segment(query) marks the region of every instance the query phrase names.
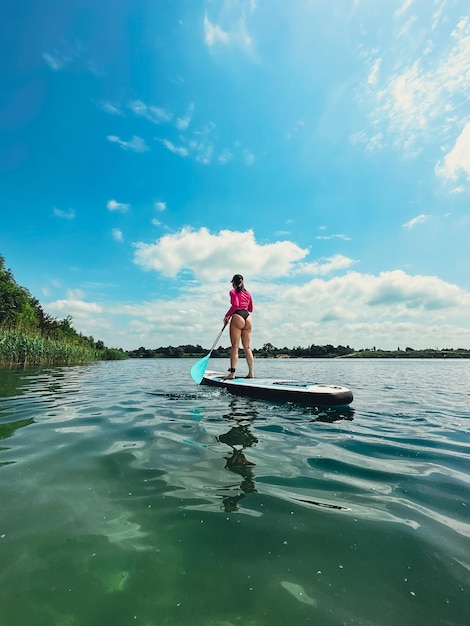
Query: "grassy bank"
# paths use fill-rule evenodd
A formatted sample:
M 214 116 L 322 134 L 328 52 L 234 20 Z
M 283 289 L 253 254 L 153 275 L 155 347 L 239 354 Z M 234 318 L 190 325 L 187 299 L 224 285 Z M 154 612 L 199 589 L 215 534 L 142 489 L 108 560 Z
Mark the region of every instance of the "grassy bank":
M 64 340 L 51 339 L 40 335 L 27 333 L 17 330 L 0 330 L 0 366 L 7 367 L 47 366 L 52 365 L 74 365 L 90 363 L 97 360 L 125 358 L 124 354 L 117 350 L 103 349 L 105 350 L 97 350 L 85 345 L 75 345 Z

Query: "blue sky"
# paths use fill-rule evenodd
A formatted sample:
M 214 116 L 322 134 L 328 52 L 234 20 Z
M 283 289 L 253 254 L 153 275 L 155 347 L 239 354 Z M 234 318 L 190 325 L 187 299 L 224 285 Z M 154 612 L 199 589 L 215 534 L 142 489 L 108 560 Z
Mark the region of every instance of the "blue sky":
M 255 302 L 253 345 L 304 346 L 327 343 L 376 348 L 470 347 L 470 10 L 467 0 L 291 0 L 100 0 L 5 1 L 0 8 L 0 202 L 0 251 L 14 275 L 57 318 L 72 315 L 74 328 L 111 346 L 131 348 L 192 343 L 209 347 L 223 324 L 232 274 L 242 273 Z

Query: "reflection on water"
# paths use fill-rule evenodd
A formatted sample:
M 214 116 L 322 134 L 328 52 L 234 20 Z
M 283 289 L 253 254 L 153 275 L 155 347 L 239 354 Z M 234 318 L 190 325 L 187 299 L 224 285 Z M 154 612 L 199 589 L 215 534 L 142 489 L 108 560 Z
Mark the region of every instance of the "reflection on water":
M 231 448 L 231 452 L 229 456 L 225 456 L 226 461 L 225 468 L 231 472 L 242 477 L 239 489 L 240 493 L 236 495 L 222 495 L 223 507 L 226 512 L 232 512 L 238 510 L 238 502 L 243 498 L 246 493 L 252 493 L 256 491 L 254 480 L 254 471 L 255 463 L 247 459 L 244 450 L 253 446 L 259 441 L 250 430 L 250 422 L 254 420 L 258 414 L 255 408 L 251 410 L 243 412 L 236 411 L 235 403 L 230 403 L 233 412 L 223 415 L 223 419 L 229 422 L 236 422 L 227 432 L 217 436 L 217 441 L 227 445 Z
M 14 434 L 17 429 L 22 428 L 31 424 L 35 422 L 33 418 L 29 418 L 27 419 L 20 420 L 13 422 L 9 422 L 2 424 L 0 422 L 0 439 L 5 439 L 10 437 Z
M 239 487 L 240 494 L 232 495 L 222 495 L 223 509 L 227 512 L 239 511 L 238 503 L 249 493 L 253 493 L 257 491 L 255 484 L 255 471 L 256 463 L 247 458 L 247 449 L 256 445 L 259 440 L 252 432 L 251 427 L 254 422 L 260 415 L 255 406 L 243 405 L 241 409 L 236 400 L 228 402 L 232 412 L 224 414 L 222 419 L 232 424 L 228 431 L 216 436 L 216 440 L 220 443 L 226 444 L 231 450 L 230 456 L 224 456 L 226 461 L 225 468 L 231 472 L 243 477 Z M 303 419 L 301 423 L 321 421 L 321 422 L 332 423 L 343 419 L 352 420 L 353 409 L 346 407 L 338 409 L 321 410 L 302 407 L 303 413 Z M 277 496 L 286 498 L 292 502 L 341 510 L 349 509 L 340 505 L 321 502 L 305 497 L 298 497 L 285 491 L 278 490 Z
M 320 381 L 344 384 L 356 392 L 353 407 L 325 410 L 249 400 L 216 389 L 197 387 L 187 378 L 190 365 L 184 359 L 167 362 L 148 360 L 0 374 L 0 502 L 9 504 L 0 508 L 0 625 L 79 626 L 92 624 L 190 626 L 283 626 L 287 623 L 332 625 L 350 623 L 385 626 L 425 624 L 463 625 L 469 612 L 470 561 L 468 557 L 470 476 L 470 450 L 468 392 L 460 383 L 468 377 L 467 364 L 331 361 L 259 362 L 259 375 L 310 378 L 314 369 Z

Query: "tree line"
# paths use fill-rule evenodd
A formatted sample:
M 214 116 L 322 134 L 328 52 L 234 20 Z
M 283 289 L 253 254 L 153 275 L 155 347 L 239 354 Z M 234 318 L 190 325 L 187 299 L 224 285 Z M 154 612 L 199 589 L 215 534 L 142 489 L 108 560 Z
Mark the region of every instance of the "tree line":
M 313 344 L 307 348 L 298 346 L 291 348 L 284 347 L 279 349 L 270 343 L 266 343 L 259 349 L 253 348 L 253 355 L 258 358 L 328 358 L 344 356 L 353 354 L 354 350 L 348 346 L 344 346 L 340 345 L 336 346 L 329 344 L 322 346 Z M 126 351 L 127 355 L 132 358 L 171 358 L 202 357 L 208 353 L 208 349 L 205 349 L 199 345 L 190 345 L 169 346 L 152 349 L 141 347 L 135 350 Z M 230 355 L 230 347 L 224 347 L 220 346 L 212 351 L 212 358 L 228 358 Z
M 322 345 L 313 344 L 308 347 L 296 346 L 292 348 L 284 347 L 279 349 L 270 343 L 265 343 L 262 348 L 253 349 L 254 357 L 259 358 L 336 358 L 340 357 L 369 358 L 470 358 L 470 350 L 462 348 L 434 349 L 414 349 L 408 346 L 403 350 L 399 347 L 395 350 L 383 350 L 374 348 L 363 348 L 356 350 L 349 346 L 334 346 L 330 344 Z M 159 347 L 154 349 L 143 347 L 125 352 L 131 358 L 199 358 L 205 356 L 209 350 L 197 345 L 185 344 L 187 345 Z M 230 358 L 230 347 L 218 347 L 212 351 L 211 358 Z

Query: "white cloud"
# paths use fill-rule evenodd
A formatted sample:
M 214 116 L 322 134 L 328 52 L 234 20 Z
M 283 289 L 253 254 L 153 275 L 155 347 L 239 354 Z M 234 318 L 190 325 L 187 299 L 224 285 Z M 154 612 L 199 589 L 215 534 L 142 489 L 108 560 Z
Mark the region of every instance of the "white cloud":
M 258 348 L 268 341 L 279 347 L 328 343 L 348 345 L 357 348 L 376 346 L 385 349 L 409 346 L 416 348 L 441 347 L 464 347 L 470 345 L 470 331 L 467 312 L 470 307 L 470 293 L 434 276 L 411 275 L 399 270 L 374 275 L 351 272 L 331 278 L 317 277 L 302 284 L 290 284 L 297 261 L 284 249 L 265 250 L 248 237 L 254 262 L 242 268 L 239 263 L 228 263 L 225 256 L 233 243 L 232 234 L 217 234 L 212 257 L 209 253 L 197 259 L 197 251 L 184 252 L 183 244 L 196 245 L 183 233 L 180 241 L 162 238 L 160 250 L 153 250 L 154 256 L 147 259 L 150 263 L 175 264 L 174 269 L 198 265 L 194 274 L 198 280 L 177 281 L 181 288 L 180 294 L 166 301 L 163 294 L 158 300 L 132 305 L 115 304 L 98 305 L 73 299 L 57 302 L 53 311 L 80 317 L 79 329 L 102 339 L 108 344 L 131 348 L 143 345 L 178 345 L 193 342 L 209 347 L 229 305 L 229 281 L 233 273 L 241 271 L 254 298 L 254 322 L 253 345 Z M 279 262 L 279 254 L 283 259 L 278 276 L 266 276 L 262 263 Z M 201 247 L 214 243 L 207 233 L 202 233 Z M 221 343 L 228 346 L 229 340 L 226 334 Z M 225 236 L 226 250 L 221 244 Z M 194 235 L 201 237 L 200 230 Z M 221 272 L 218 264 L 224 265 Z M 98 306 L 100 311 L 92 312 Z
M 116 143 L 123 149 L 126 150 L 131 150 L 135 152 L 142 153 L 148 151 L 149 147 L 146 145 L 145 140 L 140 137 L 136 136 L 132 136 L 131 140 L 127 142 L 121 139 L 117 136 L 111 135 L 106 136 L 109 142 Z
M 242 147 L 239 141 L 234 142 L 234 151 L 227 148 L 217 148 L 216 126 L 212 121 L 200 129 L 192 131 L 190 134 L 181 133 L 179 137 L 179 144 L 169 139 L 156 138 L 167 150 L 184 158 L 190 157 L 199 163 L 209 165 L 215 161 L 221 164 L 225 164 L 233 160 L 236 156 L 244 162 L 246 166 L 251 166 L 255 160 L 255 155 L 249 150 Z
M 404 0 L 403 4 L 395 11 L 394 16 L 396 18 L 400 18 L 406 12 L 413 2 L 415 0 Z
M 427 221 L 430 217 L 430 216 L 425 214 L 421 214 L 407 222 L 403 224 L 403 227 L 406 228 L 410 229 L 417 225 L 417 224 L 421 224 Z
M 157 125 L 170 122 L 174 115 L 163 108 L 145 104 L 145 103 L 139 100 L 129 102 L 128 106 L 135 115 L 143 117 L 153 123 Z
M 180 130 L 185 130 L 189 127 L 194 109 L 194 105 L 192 102 L 189 106 L 185 116 L 181 118 L 178 117 L 176 121 L 176 127 Z
M 442 177 L 446 181 L 454 181 L 458 180 L 460 176 L 464 176 L 470 182 L 470 123 L 466 123 L 461 133 L 457 139 L 453 148 L 436 167 L 436 174 Z
M 100 313 L 104 310 L 102 307 L 96 303 L 92 302 L 88 302 L 71 297 L 67 299 L 57 300 L 47 305 L 47 310 L 56 315 L 72 315 L 73 318 L 83 318 L 84 315 Z
M 232 160 L 233 158 L 233 154 L 228 149 L 224 149 L 220 154 L 218 158 L 219 163 L 225 164 Z
M 391 77 L 386 87 L 377 93 L 379 108 L 375 110 L 376 117 L 384 114 L 388 119 L 388 132 L 395 135 L 394 143 L 409 153 L 414 149 L 419 134 L 427 129 L 430 119 L 437 115 L 437 111 L 440 107 L 439 91 L 431 78 L 424 73 L 419 61 L 415 61 L 412 65 L 403 71 Z
M 468 301 L 468 295 L 460 287 L 448 283 L 436 277 L 417 275 L 412 277 L 400 269 L 388 272 L 383 272 L 371 282 L 372 289 L 363 295 L 370 306 L 386 306 L 405 307 L 409 310 L 416 309 L 434 310 L 443 309 L 464 304 L 464 299 Z
M 253 231 L 239 232 L 224 230 L 214 234 L 204 227 L 197 231 L 188 227 L 175 234 L 167 235 L 152 244 L 140 242 L 135 244 L 136 249 L 134 262 L 146 269 L 155 270 L 162 274 L 173 278 L 182 272 L 189 271 L 196 279 L 204 281 L 222 279 L 236 271 L 254 276 L 277 277 L 287 275 L 295 263 L 307 255 L 308 251 L 289 241 L 278 242 L 270 244 L 257 244 Z
M 74 209 L 70 209 L 66 211 L 56 208 L 53 209 L 53 214 L 57 217 L 63 219 L 73 220 L 76 216 Z
M 170 141 L 165 139 L 160 139 L 159 141 L 170 151 L 178 155 L 184 157 L 188 157 L 189 153 L 188 149 L 183 146 L 177 146 Z
M 368 84 L 373 86 L 377 84 L 378 82 L 379 73 L 381 64 L 381 59 L 379 58 L 374 61 L 370 70 L 369 75 L 367 80 Z
M 101 109 L 107 113 L 111 114 L 112 115 L 121 116 L 124 114 L 123 113 L 119 106 L 108 101 L 102 101 L 100 104 Z
M 229 44 L 229 37 L 228 33 L 222 30 L 217 24 L 213 24 L 208 18 L 205 14 L 204 21 L 204 39 L 206 44 L 210 47 L 214 46 L 216 43 Z
M 315 236 L 315 239 L 320 240 L 326 240 L 339 239 L 347 241 L 351 241 L 351 238 L 343 234 L 332 234 L 330 235 L 323 235 Z M 321 227 L 319 228 L 323 229 L 326 227 Z
M 325 275 L 342 270 L 347 269 L 357 261 L 355 261 L 343 255 L 337 254 L 337 255 L 311 263 L 305 263 L 301 264 L 296 268 L 295 273 L 299 273 L 317 275 Z
M 79 300 L 83 299 L 84 295 L 84 291 L 78 288 L 74 288 L 76 289 L 67 289 L 67 298 L 73 300 Z
M 211 164 L 212 158 L 214 151 L 214 145 L 210 141 L 206 140 L 207 135 L 214 129 L 210 129 L 206 129 L 202 132 L 196 135 L 203 135 L 203 140 L 191 139 L 188 144 L 190 150 L 195 156 L 196 161 L 205 164 Z
M 305 120 L 301 119 L 294 124 L 292 130 L 288 131 L 285 136 L 287 140 L 290 140 L 295 136 L 302 130 L 303 130 L 306 125 Z
M 462 17 L 451 34 L 454 41 L 454 45 L 448 54 L 439 65 L 437 69 L 440 79 L 443 83 L 446 90 L 449 94 L 469 94 L 470 85 L 470 16 Z
M 257 3 L 253 1 L 241 0 L 237 2 L 226 1 L 216 6 L 219 8 L 219 16 L 217 22 L 210 20 L 206 12 L 204 19 L 204 40 L 207 46 L 212 50 L 217 45 L 222 45 L 226 47 L 232 46 L 245 52 L 251 55 L 253 52 L 253 40 L 249 32 L 248 25 L 248 21 L 255 11 L 257 7 Z
M 123 241 L 123 234 L 121 230 L 116 228 L 115 227 L 112 231 L 112 236 L 115 241 Z
M 123 347 L 125 344 L 125 332 L 122 333 L 122 345 L 116 342 L 115 332 L 119 332 L 118 328 L 118 324 L 114 318 L 115 311 L 114 305 L 107 308 L 106 304 L 88 301 L 84 299 L 84 293 L 80 290 L 67 290 L 67 297 L 46 303 L 43 308 L 50 314 L 58 318 L 64 318 L 70 315 L 72 318 L 72 324 L 74 328 L 86 336 L 93 336 L 97 339 L 102 339 L 109 346 Z
M 470 16 L 460 19 L 446 41 L 441 32 L 440 48 L 436 47 L 431 24 L 426 34 L 421 22 L 420 36 L 423 40 L 423 49 L 416 55 L 416 29 L 408 22 L 409 31 L 401 31 L 401 37 L 387 50 L 374 50 L 365 58 L 369 66 L 367 80 L 368 94 L 375 103 L 370 113 L 370 128 L 363 137 L 360 132 L 353 135 L 353 140 L 364 141 L 372 151 L 391 145 L 401 150 L 408 156 L 415 156 L 430 142 L 447 142 L 450 135 L 455 133 L 455 127 L 460 127 L 470 119 L 470 113 L 462 108 L 462 103 L 470 100 Z M 409 4 L 405 2 L 401 9 L 408 8 Z M 369 98 L 362 101 L 369 103 Z
M 397 33 L 396 37 L 399 38 L 406 36 L 411 30 L 413 26 L 414 23 L 418 20 L 418 16 L 412 16 L 403 24 L 402 25 Z
M 456 286 L 432 276 L 411 276 L 400 270 L 382 273 L 377 276 L 352 272 L 328 280 L 316 278 L 302 285 L 271 291 L 276 294 L 270 298 L 268 294 L 258 293 L 258 306 L 269 311 L 269 319 L 260 331 L 267 337 L 271 334 L 271 342 L 275 344 L 272 329 L 276 329 L 282 339 L 282 345 L 309 345 L 307 337 L 315 337 L 315 343 L 341 343 L 359 347 L 377 345 L 390 350 L 403 343 L 415 347 L 434 347 L 437 341 L 440 346 L 466 344 L 470 339 L 470 329 L 463 313 L 470 307 L 470 294 Z M 457 330 L 463 327 L 464 331 L 459 340 Z M 289 320 L 285 319 L 284 311 L 289 309 Z M 431 327 L 434 331 L 434 337 L 430 332 Z
M 252 232 L 240 233 L 225 231 L 212 235 L 204 229 L 197 231 L 187 229 L 177 234 L 160 238 L 155 244 L 141 248 L 142 258 L 135 261 L 146 269 L 156 269 L 166 276 L 178 276 L 175 285 L 180 291 L 167 299 L 167 290 L 162 290 L 158 299 L 131 305 L 113 302 L 89 302 L 81 289 L 68 290 L 67 297 L 45 305 L 45 311 L 61 317 L 72 315 L 75 327 L 85 334 L 101 339 L 108 345 L 132 348 L 142 346 L 194 344 L 210 346 L 229 304 L 230 277 L 236 272 L 242 273 L 254 299 L 254 348 L 270 342 L 279 347 L 316 344 L 340 344 L 360 348 L 376 346 L 385 349 L 409 346 L 415 348 L 444 347 L 468 347 L 470 343 L 470 327 L 467 313 L 470 308 L 470 292 L 433 276 L 411 275 L 399 269 L 374 275 L 352 271 L 332 277 L 320 275 L 300 283 L 296 269 L 308 253 L 289 241 L 267 246 L 256 243 Z M 230 345 L 226 333 L 220 345 Z M 189 270 L 195 278 L 181 279 Z M 326 267 L 330 260 L 318 261 Z M 244 257 L 248 259 L 243 266 L 239 263 Z
M 59 71 L 63 69 L 70 64 L 73 60 L 73 56 L 55 51 L 53 52 L 46 52 L 42 54 L 43 58 L 49 67 L 55 71 Z
M 205 164 L 211 164 L 214 148 L 212 144 L 203 145 L 205 144 L 199 144 L 198 149 L 196 156 L 196 161 Z
M 446 21 L 445 11 L 448 0 L 435 0 L 435 4 L 437 5 L 437 8 L 433 14 L 432 19 L 433 17 L 432 30 L 435 30 L 440 24 L 442 20 Z
M 250 166 L 254 163 L 255 156 L 254 158 L 254 154 L 250 151 L 245 149 L 244 154 L 245 165 Z
M 126 212 L 130 209 L 130 204 L 126 203 L 120 203 L 113 199 L 112 199 L 107 202 L 107 207 L 109 211 L 113 211 Z
M 160 201 L 158 201 L 154 203 L 155 210 L 156 208 L 158 211 L 162 211 L 166 210 L 167 206 L 166 202 Z

